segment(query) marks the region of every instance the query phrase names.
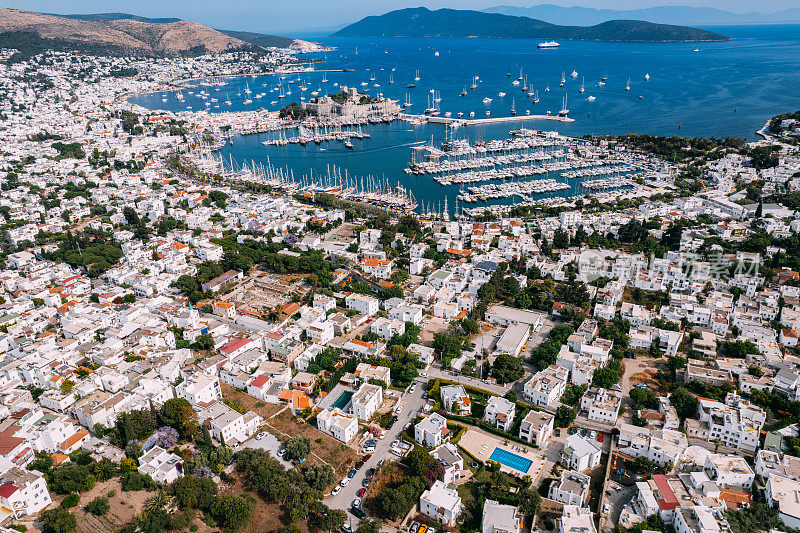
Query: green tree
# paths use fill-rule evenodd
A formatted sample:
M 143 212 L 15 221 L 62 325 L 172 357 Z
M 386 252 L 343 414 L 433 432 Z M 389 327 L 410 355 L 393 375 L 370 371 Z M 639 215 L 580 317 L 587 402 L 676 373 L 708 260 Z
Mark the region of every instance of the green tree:
M 509 354 L 501 354 L 496 357 L 492 366 L 492 375 L 499 383 L 511 383 L 521 378 L 524 374 L 524 366 L 519 358 Z
M 309 454 L 311 450 L 311 442 L 308 437 L 298 436 L 291 436 L 285 444 L 287 458 L 291 460 L 301 460 L 306 458 Z
M 358 526 L 355 533 L 380 533 L 382 524 L 380 521 L 367 518 L 360 521 Z
M 110 505 L 108 500 L 106 497 L 98 496 L 88 503 L 84 508 L 88 512 L 95 515 L 100 516 L 105 515 L 110 509 Z
M 255 506 L 255 499 L 250 495 L 246 493 L 242 495 L 222 495 L 215 498 L 210 507 L 210 514 L 221 528 L 230 531 L 236 531 L 249 524 L 252 517 Z
M 42 525 L 42 533 L 69 533 L 75 529 L 77 525 L 76 517 L 62 507 L 58 507 L 53 509 L 42 512 L 40 518 Z
M 610 366 L 606 366 L 598 369 L 593 373 L 592 384 L 593 386 L 603 388 L 609 388 L 619 382 L 619 372 Z
M 568 427 L 573 422 L 576 417 L 576 413 L 574 409 L 566 406 L 559 406 L 556 411 L 554 418 L 555 425 L 558 427 Z
M 691 418 L 697 413 L 697 398 L 686 389 L 681 386 L 671 393 L 669 398 L 671 405 L 675 408 L 678 415 L 681 419 Z
M 197 414 L 188 401 L 183 398 L 173 398 L 166 401 L 159 411 L 159 418 L 164 425 L 168 425 L 176 429 L 183 438 L 187 438 L 192 437 L 198 428 L 198 421 Z
M 333 469 L 330 465 L 319 463 L 315 463 L 301 467 L 301 472 L 306 482 L 312 488 L 316 490 L 322 491 L 328 486 L 334 483 L 336 479 L 335 473 Z

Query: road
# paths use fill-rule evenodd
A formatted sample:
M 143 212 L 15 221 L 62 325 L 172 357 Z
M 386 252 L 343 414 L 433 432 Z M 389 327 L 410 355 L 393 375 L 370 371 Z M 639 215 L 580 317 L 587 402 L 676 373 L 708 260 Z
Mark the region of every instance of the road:
M 433 366 L 426 370 L 430 379 L 440 379 L 452 381 L 489 392 L 495 395 L 502 396 L 509 391 L 511 387 L 502 385 L 492 384 L 476 378 L 462 375 L 453 375 L 449 372 Z
M 426 401 L 422 396 L 424 392 L 424 381 L 418 381 L 415 393 L 405 393 L 397 404 L 403 406 L 403 412 L 398 415 L 398 420 L 391 429 L 387 431 L 386 437 L 382 440 L 378 440 L 375 451 L 372 456 L 361 468 L 347 486 L 346 486 L 335 496 L 327 496 L 323 501 L 329 508 L 345 510 L 348 516 L 349 522 L 355 531 L 359 520 L 349 512 L 352 501 L 356 498 L 356 492 L 362 487 L 362 483 L 365 478 L 365 472 L 370 468 L 375 468 L 381 459 L 390 460 L 397 460 L 398 458 L 389 452 L 391 442 L 399 438 L 405 426 L 415 419 L 420 409 L 424 406 Z

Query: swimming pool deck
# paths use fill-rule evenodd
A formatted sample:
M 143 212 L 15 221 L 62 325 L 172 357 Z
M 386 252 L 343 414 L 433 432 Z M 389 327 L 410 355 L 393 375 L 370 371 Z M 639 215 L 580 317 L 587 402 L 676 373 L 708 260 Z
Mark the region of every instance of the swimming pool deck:
M 533 462 L 527 473 L 523 473 L 500 463 L 501 471 L 520 477 L 528 474 L 532 480 L 536 480 L 545 460 L 540 450 L 510 441 L 507 446 L 503 444 L 503 439 L 480 430 L 476 428 L 470 427 L 459 440 L 458 445 L 471 455 L 480 461 L 486 463 L 490 459 L 495 447 L 525 458 Z

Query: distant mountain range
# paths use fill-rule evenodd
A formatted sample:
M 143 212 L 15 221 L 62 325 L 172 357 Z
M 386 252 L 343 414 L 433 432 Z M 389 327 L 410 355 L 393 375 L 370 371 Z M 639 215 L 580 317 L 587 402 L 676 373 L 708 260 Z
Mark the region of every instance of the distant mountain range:
M 665 25 L 633 20 L 613 20 L 587 27 L 575 26 L 561 26 L 523 16 L 516 16 L 468 10 L 440 9 L 434 11 L 422 7 L 396 10 L 379 16 L 369 16 L 336 32 L 333 36 L 368 37 L 470 37 L 493 38 L 527 38 L 573 40 L 660 42 L 665 41 L 715 41 L 728 40 L 725 36 L 704 30 L 681 26 Z
M 485 9 L 484 12 L 527 17 L 543 20 L 553 24 L 586 26 L 594 25 L 613 20 L 639 20 L 662 24 L 711 26 L 716 25 L 745 25 L 800 22 L 800 7 L 772 13 L 754 13 L 740 14 L 712 8 L 680 6 L 667 6 L 628 10 L 597 9 L 582 7 L 564 7 L 552 4 L 540 4 L 529 7 L 498 6 Z
M 149 18 L 123 13 L 57 15 L 31 12 L 0 7 L 0 45 L 21 49 L 25 47 L 26 53 L 35 54 L 38 50 L 50 48 L 68 50 L 78 46 L 86 53 L 110 54 L 127 53 L 170 55 L 208 52 L 215 53 L 252 47 L 287 47 L 295 43 L 295 39 L 271 35 L 216 29 L 197 23 L 174 18 Z

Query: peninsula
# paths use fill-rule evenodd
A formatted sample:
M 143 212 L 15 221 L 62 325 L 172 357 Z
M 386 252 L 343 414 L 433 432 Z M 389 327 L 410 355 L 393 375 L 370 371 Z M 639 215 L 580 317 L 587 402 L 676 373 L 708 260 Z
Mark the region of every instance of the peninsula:
M 334 33 L 337 37 L 434 37 L 527 38 L 573 40 L 646 42 L 667 42 L 722 41 L 730 39 L 723 35 L 701 29 L 631 20 L 614 20 L 591 26 L 561 26 L 530 18 L 469 10 L 440 9 L 432 10 L 422 7 L 396 10 L 379 16 L 369 16 Z

